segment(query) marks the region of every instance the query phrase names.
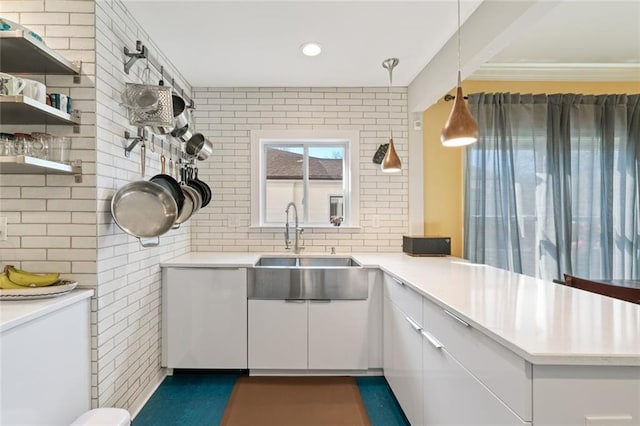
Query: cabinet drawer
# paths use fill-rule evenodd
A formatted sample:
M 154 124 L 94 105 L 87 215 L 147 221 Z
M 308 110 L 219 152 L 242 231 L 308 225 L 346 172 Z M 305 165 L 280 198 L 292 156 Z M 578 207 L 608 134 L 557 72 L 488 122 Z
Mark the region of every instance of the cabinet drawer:
M 424 425 L 484 425 L 491 426 L 532 425 L 521 419 L 472 375 L 454 358 L 443 348 L 438 348 L 425 337 L 423 347 L 424 398 L 423 411 Z
M 530 364 L 511 351 L 494 341 L 453 314 L 425 298 L 423 302 L 424 329 L 438 340 L 454 358 L 504 402 L 525 421 L 532 421 L 532 368 Z
M 422 296 L 407 286 L 404 282 L 385 273 L 384 277 L 385 289 L 385 296 L 389 298 L 397 307 L 419 325 L 422 325 Z

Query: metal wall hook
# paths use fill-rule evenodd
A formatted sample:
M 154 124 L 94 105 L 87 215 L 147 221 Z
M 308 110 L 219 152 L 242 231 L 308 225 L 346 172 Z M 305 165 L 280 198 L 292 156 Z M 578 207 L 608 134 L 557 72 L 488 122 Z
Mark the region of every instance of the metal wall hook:
M 130 158 L 130 153 L 135 147 L 139 142 L 143 142 L 147 140 L 147 130 L 143 127 L 138 127 L 138 133 L 136 137 L 132 137 L 129 131 L 125 131 L 124 134 L 125 140 L 129 141 L 129 140 L 133 141 L 124 149 L 125 153 L 125 157 Z
M 389 72 L 389 84 L 391 87 L 392 83 L 392 77 L 393 69 L 397 66 L 399 62 L 399 58 L 388 58 L 382 62 L 382 66 L 388 70 Z
M 142 44 L 140 40 L 137 40 L 136 45 L 136 52 L 130 52 L 126 45 L 124 48 L 124 53 L 129 59 L 125 62 L 124 67 L 125 74 L 129 74 L 130 69 L 137 60 L 140 59 L 148 58 L 148 52 L 146 46 Z

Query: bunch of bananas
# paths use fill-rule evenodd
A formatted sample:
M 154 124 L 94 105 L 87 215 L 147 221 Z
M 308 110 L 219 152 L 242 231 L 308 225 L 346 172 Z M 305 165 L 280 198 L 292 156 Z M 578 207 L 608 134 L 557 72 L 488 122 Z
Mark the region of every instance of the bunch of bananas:
M 54 284 L 59 281 L 59 273 L 36 274 L 21 270 L 16 268 L 12 265 L 7 265 L 4 270 L 0 275 L 0 289 L 23 289 L 26 287 L 44 287 Z

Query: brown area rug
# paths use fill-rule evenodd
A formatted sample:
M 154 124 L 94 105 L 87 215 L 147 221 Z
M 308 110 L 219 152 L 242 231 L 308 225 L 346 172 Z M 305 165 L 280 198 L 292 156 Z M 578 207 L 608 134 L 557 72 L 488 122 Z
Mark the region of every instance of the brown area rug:
M 243 376 L 238 379 L 234 387 L 220 424 L 224 426 L 303 425 L 347 425 L 351 426 L 371 425 L 357 385 L 353 377 L 267 377 Z

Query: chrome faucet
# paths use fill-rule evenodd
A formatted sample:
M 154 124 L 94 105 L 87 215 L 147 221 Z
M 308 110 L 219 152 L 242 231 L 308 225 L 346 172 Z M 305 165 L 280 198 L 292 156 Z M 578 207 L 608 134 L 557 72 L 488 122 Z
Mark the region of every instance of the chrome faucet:
M 295 228 L 294 229 L 295 236 L 294 253 L 298 255 L 303 248 L 299 243 L 299 239 L 304 231 L 305 230 L 299 227 L 298 215 L 297 208 L 294 202 L 290 202 L 287 206 L 285 211 L 286 215 L 286 220 L 284 236 L 285 242 L 285 249 L 289 250 L 291 242 L 290 238 L 289 227 L 289 211 L 290 207 L 293 207 L 294 211 Z

